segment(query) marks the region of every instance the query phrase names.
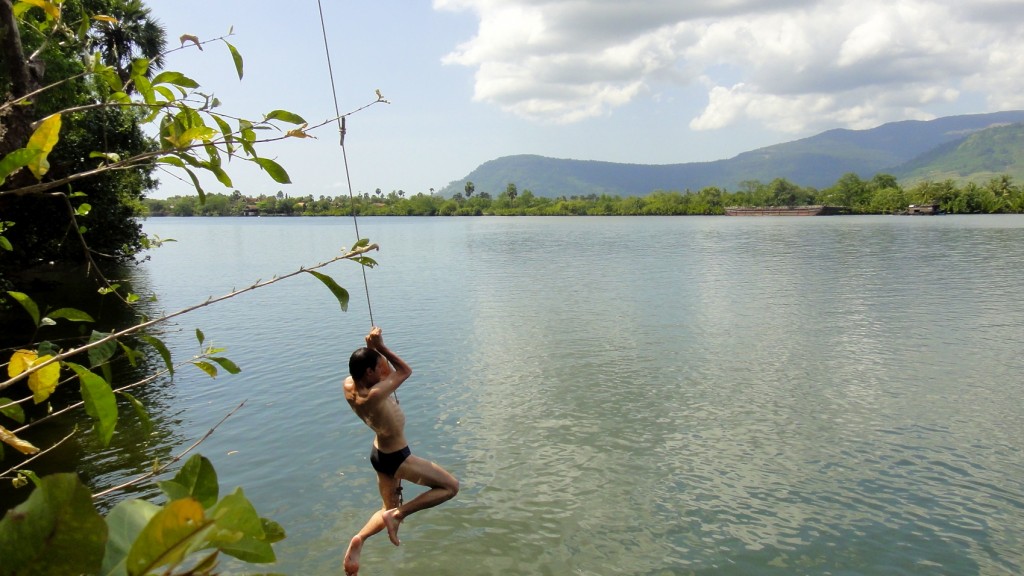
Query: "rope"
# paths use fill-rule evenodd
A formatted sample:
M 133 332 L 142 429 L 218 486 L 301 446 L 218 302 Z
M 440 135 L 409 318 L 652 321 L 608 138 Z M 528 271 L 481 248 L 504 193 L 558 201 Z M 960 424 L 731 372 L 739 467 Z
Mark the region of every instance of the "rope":
M 352 216 L 357 242 L 361 239 L 358 226 L 358 222 L 345 145 L 346 125 L 346 117 L 341 115 L 331 60 L 321 0 L 317 0 L 323 38 L 336 118 L 338 118 L 339 140 L 344 166 L 348 191 L 352 208 Z M 366 270 L 366 266 L 361 266 L 371 328 L 374 326 L 372 306 L 370 298 Z M 400 506 L 404 504 L 401 479 L 395 490 Z M 397 391 L 393 393 L 394 400 L 399 403 Z
M 318 0 L 318 7 L 330 81 L 336 118 L 338 118 L 339 140 L 344 166 L 348 191 L 352 208 L 352 215 L 357 243 L 361 238 L 359 231 L 356 209 L 345 145 L 346 125 L 346 117 L 341 115 L 339 103 L 334 77 L 327 37 L 326 27 L 322 7 L 321 0 Z M 370 299 L 366 270 L 365 266 L 361 267 L 371 328 L 374 324 L 372 306 Z

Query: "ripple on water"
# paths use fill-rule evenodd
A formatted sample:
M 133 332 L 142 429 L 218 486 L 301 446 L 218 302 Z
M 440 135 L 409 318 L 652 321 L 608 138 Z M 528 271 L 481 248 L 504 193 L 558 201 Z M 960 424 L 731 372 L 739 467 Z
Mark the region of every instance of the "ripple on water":
M 1024 309 L 1013 305 L 1024 282 L 1024 220 L 850 218 L 789 221 L 716 218 L 574 219 L 366 219 L 366 235 L 385 246 L 370 277 L 376 320 L 416 372 L 401 394 L 414 451 L 437 461 L 461 478 L 458 499 L 409 520 L 401 548 L 372 539 L 365 554 L 367 574 L 780 574 L 1024 574 L 1024 478 L 1020 337 L 1024 330 Z M 312 279 L 279 291 L 265 290 L 199 322 L 217 342 L 239 351 L 244 373 L 231 383 L 178 376 L 166 403 L 181 410 L 181 427 L 201 434 L 242 396 L 251 400 L 207 445 L 226 486 L 242 484 L 261 512 L 284 522 L 290 534 L 280 550 L 282 572 L 337 573 L 344 542 L 380 503 L 365 454 L 371 437 L 347 413 L 337 389 L 345 358 L 366 331 L 365 302 L 354 288 L 348 314 Z M 167 253 L 155 255 L 149 274 L 153 289 L 205 297 L 310 263 L 290 261 L 341 244 L 327 220 L 306 225 L 297 220 L 214 232 L 220 221 L 159 234 L 180 239 Z M 237 236 L 228 260 L 204 262 L 202 248 Z M 182 270 L 200 269 L 201 285 L 189 285 Z M 193 348 L 192 323 L 182 326 L 182 341 Z M 338 279 L 351 288 L 360 281 L 339 268 Z

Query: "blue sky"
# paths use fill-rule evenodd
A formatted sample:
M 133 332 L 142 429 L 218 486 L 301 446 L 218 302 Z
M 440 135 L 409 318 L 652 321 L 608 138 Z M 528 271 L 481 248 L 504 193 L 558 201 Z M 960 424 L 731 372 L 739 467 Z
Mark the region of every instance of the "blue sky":
M 809 136 L 831 128 L 871 128 L 885 122 L 1024 108 L 1024 2 L 1018 0 L 593 0 L 321 0 L 342 114 L 374 101 L 377 88 L 391 104 L 378 104 L 349 117 L 346 147 L 354 192 L 403 190 L 408 194 L 438 190 L 489 160 L 513 154 L 644 164 L 684 163 L 728 158 L 747 150 Z M 238 82 L 226 48 L 217 45 L 176 51 L 167 57 L 166 68 L 186 73 L 223 102 L 222 112 L 257 119 L 274 108 L 294 111 L 314 125 L 335 116 L 317 1 L 305 0 L 151 0 L 147 3 L 166 28 L 173 46 L 183 33 L 209 40 L 226 34 L 245 59 L 245 77 Z M 288 170 L 294 183 L 283 186 L 244 166 L 230 166 L 234 187 L 251 196 L 282 191 L 293 196 L 335 196 L 349 193 L 335 126 L 316 130 L 317 139 L 291 140 L 266 150 Z M 190 185 L 163 174 L 156 197 L 192 193 Z M 231 191 L 204 179 L 206 192 Z

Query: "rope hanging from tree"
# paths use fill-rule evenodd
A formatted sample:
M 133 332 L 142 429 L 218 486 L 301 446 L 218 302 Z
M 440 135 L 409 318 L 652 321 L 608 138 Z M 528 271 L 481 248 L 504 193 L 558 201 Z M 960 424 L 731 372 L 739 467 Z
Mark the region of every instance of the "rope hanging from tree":
M 352 217 L 356 235 L 356 243 L 361 239 L 359 229 L 353 190 L 345 145 L 346 125 L 346 116 L 341 115 L 328 42 L 326 29 L 321 0 L 317 1 L 331 88 L 336 118 L 338 119 L 339 143 L 341 149 L 348 191 L 352 208 Z M 374 327 L 373 313 L 365 265 L 361 267 L 371 327 Z M 395 490 L 400 506 L 404 503 L 402 483 L 400 479 Z M 392 394 L 397 404 L 399 402 L 397 391 Z M 377 93 L 378 99 L 382 99 L 379 89 Z
M 346 116 L 341 115 L 331 60 L 330 51 L 328 44 L 326 28 L 321 1 L 318 0 L 318 6 L 325 51 L 333 100 L 339 131 L 339 142 L 342 154 L 347 186 L 352 208 L 352 215 L 357 243 L 361 238 L 359 231 L 358 222 L 345 145 L 346 125 Z M 365 267 L 361 266 L 371 328 L 374 324 L 372 306 L 370 299 L 367 276 Z

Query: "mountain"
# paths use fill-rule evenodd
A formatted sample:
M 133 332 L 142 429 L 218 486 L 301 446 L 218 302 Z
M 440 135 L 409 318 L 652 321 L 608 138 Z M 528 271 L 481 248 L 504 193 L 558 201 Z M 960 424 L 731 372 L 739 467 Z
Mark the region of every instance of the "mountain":
M 939 181 L 950 179 L 961 182 L 966 181 L 982 184 L 995 177 L 1006 174 L 1018 182 L 1024 181 L 1024 123 L 993 127 L 973 133 L 964 138 L 941 145 L 898 167 L 892 173 L 901 181 L 911 183 L 924 180 Z
M 958 174 L 957 180 L 969 178 L 973 165 L 986 174 L 1005 170 L 1003 162 L 1020 156 L 1021 127 L 1007 126 L 1024 122 L 1023 110 L 947 117 L 928 121 L 906 121 L 890 123 L 868 130 L 833 129 L 811 137 L 745 152 L 727 160 L 663 165 L 650 165 L 562 159 L 531 155 L 508 156 L 485 162 L 465 177 L 452 182 L 440 192 L 447 196 L 463 191 L 466 181 L 473 181 L 476 191 L 496 195 L 504 192 L 508 183 L 515 183 L 519 190 L 530 190 L 537 196 L 549 197 L 600 194 L 624 196 L 645 195 L 656 190 L 698 190 L 712 185 L 735 191 L 743 181 L 758 180 L 764 182 L 784 178 L 798 185 L 825 189 L 849 171 L 868 179 L 881 171 L 908 180 L 932 178 L 926 174 Z

